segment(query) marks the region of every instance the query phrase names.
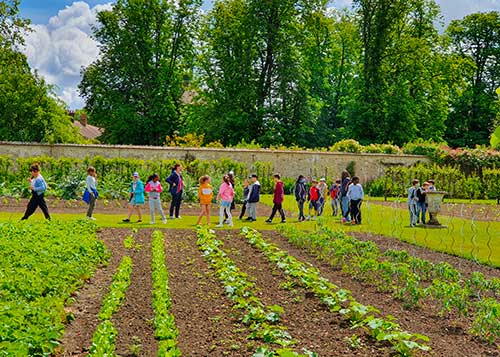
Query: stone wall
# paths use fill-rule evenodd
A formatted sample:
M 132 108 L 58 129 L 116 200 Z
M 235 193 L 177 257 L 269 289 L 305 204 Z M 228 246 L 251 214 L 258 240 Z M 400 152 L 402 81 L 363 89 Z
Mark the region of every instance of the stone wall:
M 381 176 L 386 167 L 400 165 L 409 166 L 415 163 L 429 161 L 425 156 L 407 155 L 333 153 L 329 152 L 271 150 L 199 148 L 135 146 L 113 145 L 88 145 L 0 142 L 0 155 L 15 157 L 51 156 L 56 158 L 63 157 L 83 158 L 87 156 L 101 156 L 107 158 L 113 158 L 117 157 L 126 158 L 153 159 L 174 159 L 183 160 L 187 158 L 205 160 L 215 160 L 227 158 L 245 163 L 250 171 L 255 161 L 271 162 L 274 166 L 274 171 L 279 173 L 284 177 L 296 177 L 300 174 L 307 176 L 336 178 L 340 176 L 341 171 L 347 167 L 351 161 L 355 161 L 355 174 L 360 177 L 362 182 Z

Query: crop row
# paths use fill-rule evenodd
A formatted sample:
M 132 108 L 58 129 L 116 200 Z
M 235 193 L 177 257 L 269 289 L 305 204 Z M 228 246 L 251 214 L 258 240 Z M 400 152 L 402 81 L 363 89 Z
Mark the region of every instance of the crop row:
M 0 224 L 0 355 L 18 356 L 22 355 L 39 356 L 52 354 L 58 345 L 66 322 L 74 318 L 71 314 L 65 312 L 64 306 L 73 303 L 72 294 L 82 285 L 84 281 L 92 276 L 97 266 L 107 261 L 108 253 L 104 245 L 96 239 L 95 231 L 96 226 L 90 222 L 81 220 L 70 223 L 53 220 L 49 222 L 17 222 Z
M 170 312 L 171 304 L 170 291 L 168 286 L 169 276 L 165 263 L 165 255 L 163 234 L 159 231 L 154 231 L 152 235 L 152 269 L 153 289 L 152 293 L 153 303 L 153 307 L 155 314 L 154 322 L 155 328 L 155 338 L 159 340 L 158 356 L 168 356 L 173 357 L 182 355 L 177 346 L 177 342 L 178 330 L 175 324 L 174 317 Z
M 205 227 L 199 227 L 197 231 L 198 238 L 197 244 L 204 258 L 215 271 L 216 275 L 224 286 L 226 296 L 234 303 L 233 308 L 240 310 L 244 313 L 241 321 L 251 329 L 250 339 L 259 339 L 266 343 L 277 344 L 284 347 L 292 345 L 296 343 L 287 331 L 285 327 L 279 324 L 280 318 L 280 313 L 284 312 L 283 308 L 279 305 L 265 306 L 258 297 L 257 288 L 248 278 L 247 274 L 243 273 L 227 255 L 222 248 L 223 244 L 221 241 L 216 239 L 215 232 Z M 315 356 L 316 354 L 305 350 L 305 355 L 299 354 L 288 349 L 282 349 L 274 351 L 264 347 L 256 351 L 256 356 L 264 355 L 293 356 Z
M 373 241 L 360 241 L 340 231 L 334 231 L 318 222 L 320 229 L 315 232 L 303 232 L 291 227 L 280 227 L 281 233 L 293 244 L 301 248 L 305 248 L 322 260 L 326 261 L 334 267 L 350 274 L 353 278 L 375 286 L 380 291 L 391 292 L 395 298 L 401 300 L 405 308 L 418 308 L 424 299 L 430 299 L 439 304 L 441 315 L 454 311 L 460 316 L 473 315 L 474 321 L 470 332 L 492 343 L 500 336 L 500 305 L 497 300 L 500 292 L 500 280 L 496 278 L 487 279 L 479 272 L 472 273 L 469 279 L 465 277 L 456 269 L 445 261 L 435 264 L 429 261 L 412 256 L 405 251 L 388 250 L 383 254 Z
M 99 316 L 101 322 L 94 333 L 92 340 L 92 344 L 89 350 L 89 355 L 94 356 L 114 356 L 115 346 L 115 339 L 117 332 L 110 319 L 115 312 L 119 309 L 125 297 L 125 294 L 130 284 L 130 279 L 133 267 L 132 260 L 129 256 L 124 256 L 116 272 L 113 276 L 109 291 L 104 297 Z
M 313 292 L 332 312 L 337 312 L 351 322 L 352 326 L 362 328 L 377 341 L 388 341 L 400 355 L 409 355 L 416 349 L 427 351 L 429 347 L 422 343 L 428 341 L 427 337 L 420 334 L 412 333 L 402 330 L 399 324 L 395 322 L 393 316 L 379 317 L 379 311 L 372 306 L 361 304 L 355 300 L 350 291 L 340 288 L 321 276 L 318 269 L 305 264 L 262 238 L 261 234 L 254 230 L 243 227 L 242 233 L 251 245 L 260 250 L 267 258 L 271 262 L 277 265 L 287 275 L 295 279 L 297 283 Z

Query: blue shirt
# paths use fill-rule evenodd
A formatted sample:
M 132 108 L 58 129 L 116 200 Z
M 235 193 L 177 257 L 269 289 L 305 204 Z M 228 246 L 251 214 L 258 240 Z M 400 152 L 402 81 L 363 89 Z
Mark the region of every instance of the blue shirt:
M 43 194 L 46 190 L 47 188 L 46 183 L 44 179 L 41 174 L 36 178 L 34 178 L 31 182 L 31 186 L 33 191 L 37 193 L 37 195 L 39 195 Z
M 359 184 L 351 184 L 348 189 L 347 196 L 350 200 L 360 200 L 364 198 L 364 192 L 361 184 L 357 183 Z

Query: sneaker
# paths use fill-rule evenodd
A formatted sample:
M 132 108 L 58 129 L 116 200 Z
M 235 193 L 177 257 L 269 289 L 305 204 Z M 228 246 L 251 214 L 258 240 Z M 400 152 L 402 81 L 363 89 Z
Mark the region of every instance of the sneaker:
M 150 221 L 150 224 L 155 224 L 155 222 L 154 221 Z
M 130 219 L 126 218 L 128 219 L 123 219 L 122 222 L 130 222 Z
M 284 220 L 281 220 L 281 223 L 286 223 L 287 222 L 285 218 Z
M 352 225 L 355 225 L 356 223 L 355 219 L 354 221 L 353 219 L 351 222 Z
M 178 219 L 182 218 L 180 215 L 175 218 Z
M 346 220 L 343 216 L 341 219 L 341 223 L 345 223 L 346 221 Z
M 87 219 L 92 220 L 94 220 L 95 222 L 96 218 L 92 217 L 88 217 L 87 215 Z
M 167 222 L 167 220 L 165 219 L 161 221 L 163 222 L 161 223 L 166 224 Z
M 170 216 L 170 219 L 175 219 L 175 217 L 174 216 Z
M 248 221 L 252 221 L 252 217 L 247 217 L 246 220 Z
M 272 220 L 268 219 L 264 222 L 268 223 L 272 223 Z
M 136 221 L 138 222 L 136 223 L 141 223 L 143 221 L 140 219 Z
M 217 225 L 215 226 L 217 227 L 223 227 L 223 224 L 219 224 Z

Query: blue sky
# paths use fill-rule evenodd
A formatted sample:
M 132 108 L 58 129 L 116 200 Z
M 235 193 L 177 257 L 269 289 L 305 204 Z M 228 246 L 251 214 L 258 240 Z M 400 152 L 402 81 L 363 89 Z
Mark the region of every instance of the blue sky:
M 57 95 L 72 109 L 83 107 L 84 103 L 77 90 L 77 86 L 81 79 L 80 73 L 82 68 L 87 66 L 95 60 L 99 54 L 98 45 L 91 37 L 92 27 L 95 23 L 96 13 L 101 10 L 110 8 L 113 0 L 21 0 L 20 9 L 21 16 L 31 19 L 33 31 L 26 36 L 26 45 L 25 52 L 31 66 L 51 84 L 55 86 Z M 500 0 L 436 0 L 441 9 L 446 24 L 453 19 L 458 19 L 475 12 L 500 11 Z M 331 4 L 336 8 L 351 7 L 352 0 L 332 0 Z M 203 8 L 206 10 L 210 8 L 213 0 L 204 0 Z

